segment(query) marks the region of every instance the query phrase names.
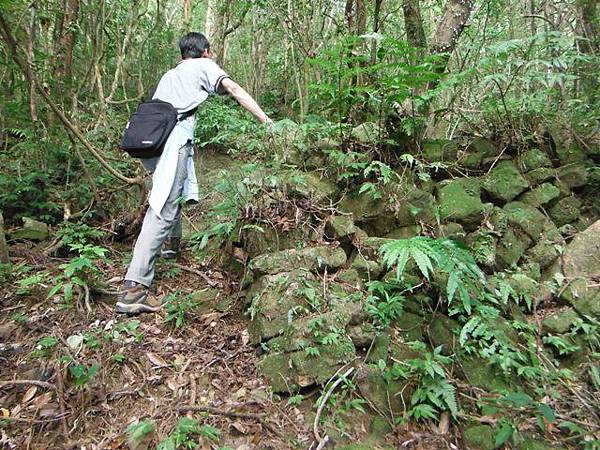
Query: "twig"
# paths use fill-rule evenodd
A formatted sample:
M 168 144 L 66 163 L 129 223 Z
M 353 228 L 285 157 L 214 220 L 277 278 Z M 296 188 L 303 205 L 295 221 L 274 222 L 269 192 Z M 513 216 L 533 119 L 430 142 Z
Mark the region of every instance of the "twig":
M 176 408 L 178 412 L 190 412 L 188 411 L 204 412 L 215 415 L 219 415 L 232 418 L 240 418 L 253 420 L 257 421 L 268 430 L 282 439 L 281 433 L 274 428 L 265 419 L 265 414 L 245 413 L 225 410 L 210 406 L 190 405 L 185 406 Z
M 90 290 L 87 284 L 83 282 L 83 288 L 85 292 L 84 301 L 85 306 L 88 313 L 89 314 L 93 313 L 92 312 L 92 308 L 90 302 Z
M 199 276 L 205 280 L 209 285 L 209 286 L 214 287 L 218 286 L 218 284 L 212 280 L 204 273 L 199 271 L 180 264 L 178 263 L 172 263 L 171 266 L 175 267 L 188 272 Z
M 317 411 L 313 425 L 313 432 L 316 439 L 319 442 L 318 449 L 322 449 L 329 439 L 328 435 L 321 439 L 318 429 L 318 425 L 322 412 L 327 401 L 337 386 L 354 371 L 354 367 L 350 367 L 346 372 L 337 379 L 329 389 L 321 401 Z
M 47 382 L 36 380 L 11 380 L 9 381 L 0 381 L 0 389 L 1 389 L 7 386 L 16 385 L 33 385 L 50 389 L 57 390 L 57 388 L 54 384 Z
M 61 413 L 61 425 L 65 438 L 68 438 L 69 434 L 69 430 L 67 424 L 66 419 L 64 395 L 64 387 L 60 364 L 58 362 L 55 366 L 56 378 L 56 387 L 57 395 L 59 402 L 59 406 Z

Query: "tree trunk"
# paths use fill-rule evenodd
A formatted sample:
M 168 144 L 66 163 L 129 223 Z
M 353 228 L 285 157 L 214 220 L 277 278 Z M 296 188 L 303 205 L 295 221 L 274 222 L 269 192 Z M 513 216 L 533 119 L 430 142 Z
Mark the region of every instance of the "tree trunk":
M 58 50 L 55 55 L 56 66 L 55 67 L 55 72 L 58 78 L 62 80 L 67 80 L 71 78 L 72 72 L 73 46 L 74 48 L 76 32 L 75 31 L 79 9 L 79 0 L 65 0 L 63 6 L 63 16 L 60 20 L 60 28 L 58 38 Z
M 5 237 L 4 223 L 3 218 L 2 211 L 0 211 L 0 263 L 6 264 L 10 263 L 8 248 Z
M 375 0 L 374 10 L 373 17 L 373 33 L 376 34 L 379 32 L 380 26 L 380 16 L 383 0 Z M 378 40 L 373 38 L 371 46 L 371 65 L 375 64 L 377 60 L 377 52 Z
M 408 44 L 412 47 L 421 49 L 420 54 L 422 55 L 424 50 L 427 46 L 420 6 L 420 0 L 404 0 L 402 5 Z
M 470 16 L 473 7 L 472 0 L 448 0 L 444 14 L 438 26 L 434 36 L 430 52 L 432 54 L 447 54 L 446 63 L 450 55 L 454 50 L 459 38 Z M 441 69 L 441 71 L 445 70 L 445 63 Z
M 192 11 L 192 0 L 184 0 L 183 9 L 183 25 L 186 30 L 186 32 L 190 30 L 191 25 Z
M 596 54 L 598 51 L 598 20 L 600 19 L 598 16 L 598 8 L 599 0 L 578 0 L 577 2 L 578 22 L 577 31 L 584 39 L 581 40 L 579 46 L 582 53 L 589 54 Z

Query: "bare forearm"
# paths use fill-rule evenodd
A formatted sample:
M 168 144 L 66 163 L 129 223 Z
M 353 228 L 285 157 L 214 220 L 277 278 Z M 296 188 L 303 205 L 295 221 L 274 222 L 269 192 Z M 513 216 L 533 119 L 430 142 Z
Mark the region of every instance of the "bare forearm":
M 258 104 L 247 91 L 236 83 L 228 79 L 223 82 L 224 89 L 233 96 L 238 103 L 257 118 L 262 123 L 270 122 L 269 118 Z

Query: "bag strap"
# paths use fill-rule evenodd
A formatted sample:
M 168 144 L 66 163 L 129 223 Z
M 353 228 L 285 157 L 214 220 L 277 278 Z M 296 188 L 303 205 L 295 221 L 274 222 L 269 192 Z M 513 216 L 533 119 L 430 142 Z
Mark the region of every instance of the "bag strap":
M 181 116 L 176 120 L 179 122 L 183 121 L 192 116 L 195 114 L 198 108 L 197 106 L 196 108 L 194 108 L 181 114 Z

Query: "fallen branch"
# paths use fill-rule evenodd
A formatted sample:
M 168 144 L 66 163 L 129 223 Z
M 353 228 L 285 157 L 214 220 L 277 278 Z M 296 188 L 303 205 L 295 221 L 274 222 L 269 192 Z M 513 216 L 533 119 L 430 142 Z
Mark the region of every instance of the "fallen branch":
M 177 408 L 177 412 L 201 412 L 233 418 L 240 418 L 254 420 L 258 422 L 268 430 L 282 439 L 281 433 L 275 429 L 272 425 L 267 422 L 264 414 L 248 413 L 238 412 L 220 409 L 215 407 L 195 405 L 188 405 Z
M 178 263 L 172 263 L 171 266 L 178 268 L 182 270 L 199 276 L 205 280 L 209 285 L 209 286 L 214 287 L 218 286 L 218 283 L 217 283 L 212 280 L 204 273 L 199 271 L 180 264 Z
M 8 381 L 0 381 L 0 389 L 1 389 L 7 386 L 16 385 L 32 385 L 36 386 L 50 389 L 57 390 L 57 387 L 51 383 L 38 380 L 10 380 Z
M 347 371 L 336 380 L 329 389 L 321 401 L 318 408 L 313 425 L 313 432 L 316 439 L 319 443 L 317 449 L 322 449 L 326 445 L 329 440 L 329 436 L 321 437 L 318 431 L 318 426 L 321 415 L 326 403 L 328 399 L 339 384 L 345 379 L 354 371 L 354 367 L 350 367 Z

